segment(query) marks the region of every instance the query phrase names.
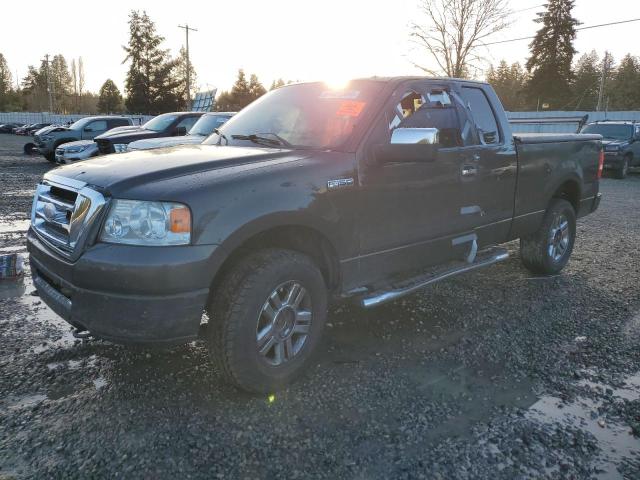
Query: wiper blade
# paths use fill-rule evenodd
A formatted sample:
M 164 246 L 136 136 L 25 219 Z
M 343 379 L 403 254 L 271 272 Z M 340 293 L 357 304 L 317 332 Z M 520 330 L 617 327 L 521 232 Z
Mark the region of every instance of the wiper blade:
M 276 134 L 272 133 L 263 133 L 265 134 L 236 135 L 232 135 L 232 139 L 245 140 L 251 141 L 258 144 L 262 143 L 266 143 L 272 145 L 283 146 L 287 148 L 291 148 L 293 146 L 288 141 Z M 269 135 L 275 138 L 270 138 L 263 135 Z
M 223 139 L 224 139 L 226 143 L 224 144 L 228 145 L 229 141 L 227 137 L 217 128 L 215 128 L 211 131 L 214 133 L 218 135 Z

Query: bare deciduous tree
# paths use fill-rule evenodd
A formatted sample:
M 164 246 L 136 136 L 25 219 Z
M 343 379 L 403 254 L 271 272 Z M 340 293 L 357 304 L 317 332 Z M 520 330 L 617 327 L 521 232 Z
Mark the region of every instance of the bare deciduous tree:
M 421 0 L 420 9 L 426 17 L 425 25 L 415 23 L 411 24 L 411 36 L 415 43 L 426 50 L 439 68 L 430 68 L 414 63 L 414 65 L 431 75 L 444 75 L 452 77 L 467 77 L 483 58 L 479 51 L 483 47 L 484 41 L 487 37 L 504 29 L 509 25 L 510 12 L 508 8 L 507 0 Z

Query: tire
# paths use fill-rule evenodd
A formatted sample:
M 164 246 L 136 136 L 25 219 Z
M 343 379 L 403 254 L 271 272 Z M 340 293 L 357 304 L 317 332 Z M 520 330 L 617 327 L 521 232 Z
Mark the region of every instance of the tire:
M 55 163 L 55 150 L 52 152 L 44 154 L 45 159 L 49 161 L 50 162 Z
M 631 162 L 631 158 L 629 155 L 625 155 L 621 167 L 615 170 L 614 173 L 615 178 L 620 179 L 625 179 L 627 176 L 629 167 Z
M 536 274 L 550 275 L 559 273 L 567 264 L 573 249 L 576 233 L 576 212 L 568 201 L 561 199 L 553 199 L 544 216 L 541 227 L 534 234 L 520 239 L 520 253 L 522 262 L 527 269 Z M 566 220 L 565 229 L 561 228 Z
M 226 381 L 245 391 L 266 393 L 276 391 L 293 381 L 304 371 L 320 341 L 326 320 L 327 310 L 327 290 L 322 274 L 310 258 L 295 251 L 275 249 L 264 249 L 251 254 L 243 259 L 224 276 L 218 288 L 213 292 L 207 308 L 210 320 L 205 338 L 211 357 Z M 292 292 L 300 301 L 297 308 L 286 302 L 286 296 Z M 295 285 L 301 286 L 305 291 L 295 290 Z M 259 340 L 264 352 L 259 353 Z M 281 308 L 273 307 L 281 301 Z

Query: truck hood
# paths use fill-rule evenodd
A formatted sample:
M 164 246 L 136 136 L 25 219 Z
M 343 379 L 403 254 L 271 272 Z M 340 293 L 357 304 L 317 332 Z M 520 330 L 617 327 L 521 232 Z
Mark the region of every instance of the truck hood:
M 59 126 L 51 126 L 45 127 L 35 132 L 38 135 L 45 135 L 50 133 L 54 133 L 66 131 L 72 131 L 69 128 L 61 126 L 57 125 Z
M 139 126 L 135 127 L 124 127 L 121 131 L 120 127 L 112 129 L 96 137 L 96 140 L 103 139 L 107 139 L 114 143 L 119 143 L 118 140 L 126 139 L 126 141 L 121 143 L 128 143 L 136 139 L 151 138 L 157 137 L 161 133 L 151 130 L 145 129 Z
M 207 137 L 196 135 L 187 135 L 185 136 L 166 137 L 147 139 L 139 140 L 129 143 L 128 150 L 147 150 L 182 145 L 187 145 L 200 144 Z
M 158 150 L 142 151 L 98 157 L 94 159 L 58 168 L 45 175 L 45 179 L 50 179 L 55 181 L 55 177 L 63 177 L 80 181 L 106 191 L 113 195 L 117 195 L 128 188 L 151 182 L 208 171 L 229 169 L 238 166 L 253 168 L 271 164 L 299 160 L 308 156 L 309 152 L 305 152 L 258 147 L 248 148 L 228 146 L 216 146 L 200 145 L 181 146 Z

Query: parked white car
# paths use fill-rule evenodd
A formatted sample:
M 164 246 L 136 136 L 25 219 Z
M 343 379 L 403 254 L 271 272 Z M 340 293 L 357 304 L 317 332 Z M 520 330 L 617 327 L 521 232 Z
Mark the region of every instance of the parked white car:
M 195 144 L 199 144 L 235 114 L 235 112 L 212 112 L 204 115 L 196 122 L 186 135 L 145 139 L 134 141 L 128 144 L 127 151 L 143 150 L 147 150 L 180 145 Z
M 55 162 L 61 164 L 67 164 L 87 159 L 99 155 L 98 145 L 92 140 L 80 140 L 59 145 L 55 151 Z

